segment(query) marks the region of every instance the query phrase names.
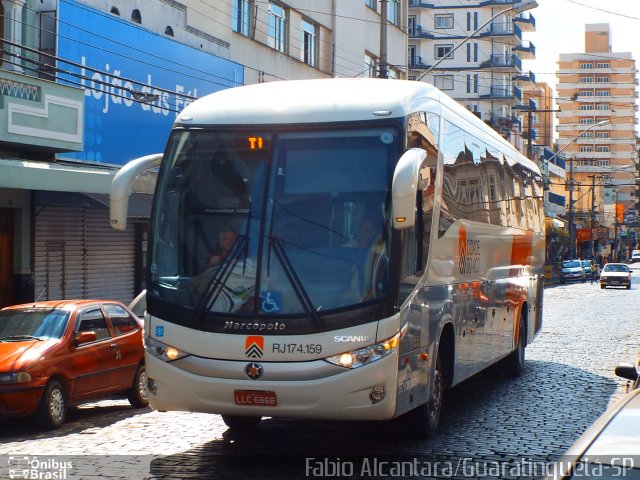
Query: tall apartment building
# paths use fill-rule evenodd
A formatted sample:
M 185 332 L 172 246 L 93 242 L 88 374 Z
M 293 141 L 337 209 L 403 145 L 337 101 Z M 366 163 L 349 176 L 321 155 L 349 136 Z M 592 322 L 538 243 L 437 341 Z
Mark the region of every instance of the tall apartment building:
M 563 148 L 568 158 L 573 158 L 573 167 L 567 167 L 568 172 L 572 171 L 575 204 L 574 219 L 578 228 L 589 229 L 593 220 L 596 225 L 611 226 L 616 223 L 616 204 L 621 204 L 626 211 L 634 202 L 633 190 L 636 156 L 635 150 L 636 140 L 638 84 L 636 64 L 631 53 L 613 51 L 610 24 L 587 24 L 585 28 L 585 53 L 560 54 L 559 61 L 557 90 L 558 94 L 557 103 L 561 111 L 558 115 L 559 148 Z M 578 235 L 578 243 L 583 240 Z
M 409 0 L 408 43 L 409 79 L 417 79 L 442 59 L 441 63 L 422 78 L 443 90 L 493 127 L 518 148 L 523 148 L 521 111 L 529 107 L 523 103 L 522 85 L 536 81 L 532 73 L 523 71 L 522 60 L 535 58 L 535 46 L 529 42 L 523 41 L 523 32 L 535 32 L 535 19 L 530 12 L 515 14 L 511 8 L 521 2 L 517 0 L 468 0 L 464 2 L 453 0 Z M 461 48 L 454 51 L 455 45 L 472 35 Z

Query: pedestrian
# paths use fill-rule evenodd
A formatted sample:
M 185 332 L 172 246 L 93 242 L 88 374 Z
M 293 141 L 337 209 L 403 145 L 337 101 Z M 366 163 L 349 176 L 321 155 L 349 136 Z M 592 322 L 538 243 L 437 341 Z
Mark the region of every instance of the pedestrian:
M 596 275 L 597 269 L 596 264 L 594 260 L 592 259 L 590 263 L 591 279 L 591 284 L 593 284 Z

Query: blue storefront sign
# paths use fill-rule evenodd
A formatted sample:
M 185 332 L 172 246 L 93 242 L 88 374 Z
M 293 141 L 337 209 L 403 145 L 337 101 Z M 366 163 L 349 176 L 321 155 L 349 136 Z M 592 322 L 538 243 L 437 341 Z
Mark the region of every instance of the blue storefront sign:
M 84 151 L 60 154 L 59 157 L 95 162 L 121 165 L 134 158 L 163 151 L 170 128 L 179 112 L 195 98 L 227 88 L 242 85 L 244 80 L 242 65 L 227 60 L 185 45 L 126 21 L 116 16 L 101 12 L 71 0 L 60 0 L 58 15 L 58 57 L 65 60 L 58 61 L 58 68 L 67 72 L 57 75 L 60 81 L 85 88 L 84 127 Z

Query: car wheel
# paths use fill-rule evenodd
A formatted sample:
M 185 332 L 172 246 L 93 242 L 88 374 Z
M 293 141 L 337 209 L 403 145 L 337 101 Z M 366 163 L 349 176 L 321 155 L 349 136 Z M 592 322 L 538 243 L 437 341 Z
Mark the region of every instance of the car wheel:
M 525 357 L 526 339 L 525 324 L 522 312 L 518 322 L 518 329 L 517 342 L 514 350 L 505 360 L 504 365 L 506 373 L 511 376 L 520 376 L 524 369 Z
M 601 284 L 600 287 L 601 289 L 605 289 L 605 285 L 603 284 Z
M 127 393 L 127 397 L 132 406 L 138 408 L 142 408 L 148 406 L 149 402 L 148 398 L 147 379 L 146 369 L 144 365 L 140 365 L 137 370 L 131 387 Z
M 225 415 L 221 415 L 224 422 L 232 431 L 239 432 L 249 432 L 253 431 L 257 427 L 261 420 L 261 416 L 250 416 L 252 417 L 245 416 Z
M 64 422 L 66 418 L 66 412 L 67 408 L 65 391 L 61 383 L 56 380 L 51 380 L 47 385 L 44 391 L 37 410 L 36 415 L 37 422 L 44 428 L 49 429 L 55 429 L 60 427 Z

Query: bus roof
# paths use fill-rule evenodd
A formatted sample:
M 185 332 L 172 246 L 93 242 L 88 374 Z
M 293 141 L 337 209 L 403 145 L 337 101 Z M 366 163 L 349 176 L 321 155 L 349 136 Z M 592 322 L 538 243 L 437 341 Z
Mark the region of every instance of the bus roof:
M 537 166 L 521 154 L 505 139 L 457 102 L 430 84 L 424 82 L 390 79 L 362 78 L 337 78 L 270 82 L 230 88 L 202 97 L 186 107 L 177 118 L 175 125 L 261 125 L 317 123 L 363 121 L 385 118 L 402 118 L 415 112 L 424 111 L 427 104 L 440 105 L 463 121 L 483 131 L 505 150 L 511 153 L 512 158 L 535 172 L 539 172 Z M 390 112 L 386 116 L 381 112 Z

